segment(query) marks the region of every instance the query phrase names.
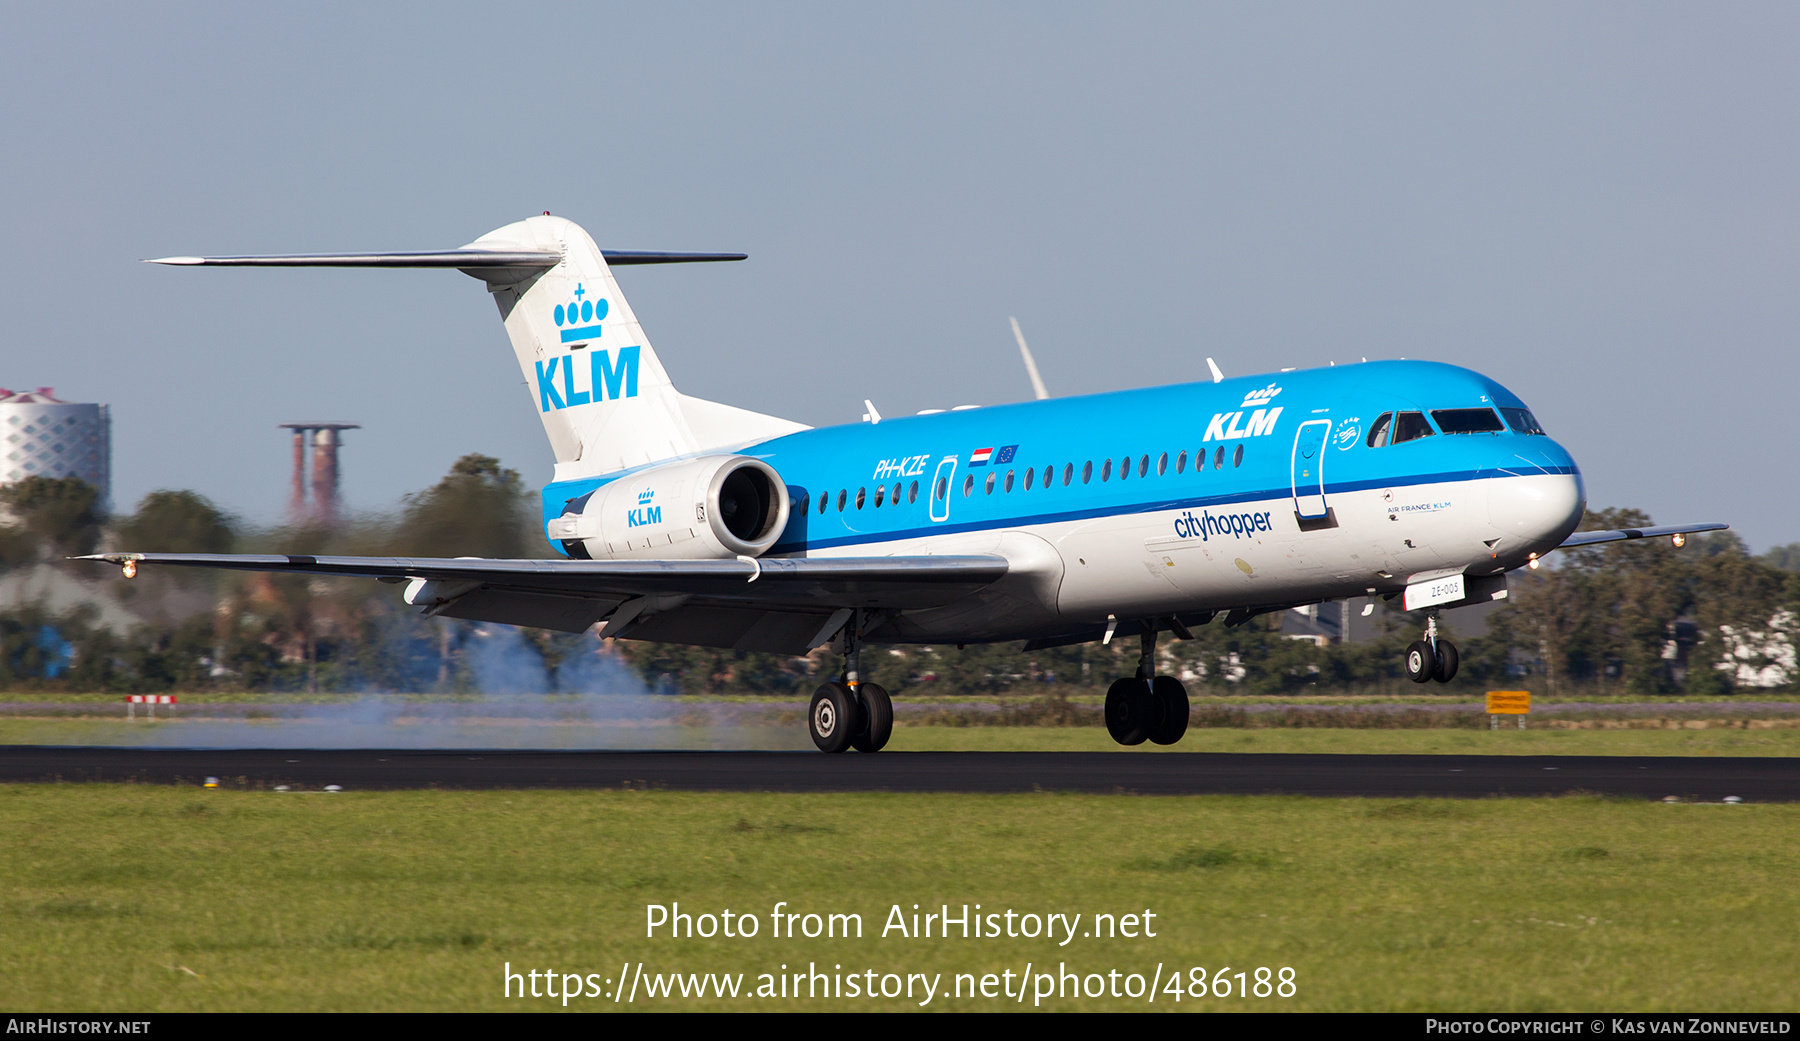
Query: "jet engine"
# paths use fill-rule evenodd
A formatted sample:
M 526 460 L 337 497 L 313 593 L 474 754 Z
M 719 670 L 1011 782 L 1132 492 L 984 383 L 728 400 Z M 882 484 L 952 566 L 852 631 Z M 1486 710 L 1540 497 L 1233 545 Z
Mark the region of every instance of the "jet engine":
M 707 457 L 667 464 L 621 477 L 565 504 L 563 514 L 547 523 L 546 534 L 575 559 L 674 559 L 756 557 L 769 550 L 786 527 L 790 511 L 789 494 L 776 471 L 760 459 L 736 455 Z

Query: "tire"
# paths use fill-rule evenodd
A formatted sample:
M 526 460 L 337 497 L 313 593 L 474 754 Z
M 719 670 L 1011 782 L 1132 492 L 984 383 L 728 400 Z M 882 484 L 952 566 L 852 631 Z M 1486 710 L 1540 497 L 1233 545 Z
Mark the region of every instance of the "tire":
M 1148 684 L 1142 679 L 1133 677 L 1116 680 L 1110 687 L 1105 701 L 1105 718 L 1108 732 L 1118 744 L 1132 746 L 1143 743 L 1158 720 L 1157 706 Z
M 1405 653 L 1405 670 L 1409 679 L 1416 683 L 1426 683 L 1432 679 L 1436 671 L 1436 662 L 1435 657 L 1429 645 L 1423 641 L 1416 641 L 1409 645 Z
M 1171 745 L 1177 743 L 1184 735 L 1189 723 L 1189 701 L 1183 684 L 1173 677 L 1159 676 L 1154 679 L 1153 693 L 1161 712 L 1159 721 L 1150 731 L 1149 740 L 1158 745 Z
M 1448 683 L 1455 677 L 1459 669 L 1460 657 L 1455 645 L 1447 641 L 1439 640 L 1437 646 L 1437 654 L 1434 671 L 1434 678 L 1441 683 Z
M 881 750 L 887 743 L 891 735 L 893 716 L 890 697 L 884 688 L 875 683 L 861 683 L 857 691 L 862 709 L 862 718 L 867 722 L 850 741 L 851 746 L 860 752 L 871 753 Z
M 815 744 L 824 753 L 841 753 L 849 747 L 853 734 L 859 727 L 860 708 L 848 687 L 842 683 L 832 682 L 819 686 L 812 699 L 808 714 L 809 731 Z

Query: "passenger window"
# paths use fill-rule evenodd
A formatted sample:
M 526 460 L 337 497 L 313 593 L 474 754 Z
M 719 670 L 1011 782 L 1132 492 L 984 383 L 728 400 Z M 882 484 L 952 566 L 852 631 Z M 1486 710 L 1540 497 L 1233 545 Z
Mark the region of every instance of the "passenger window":
M 974 479 L 972 474 L 966 476 L 963 491 L 965 498 L 969 497 L 972 493 L 974 485 Z
M 1084 485 L 1090 483 L 1093 469 L 1093 465 L 1091 461 L 1085 461 L 1082 472 L 1082 481 Z
M 908 495 L 908 504 L 916 502 L 918 491 L 918 483 L 915 479 L 910 485 Z
M 1529 435 L 1545 435 L 1544 430 L 1529 410 L 1522 408 L 1501 408 L 1501 412 L 1509 426 L 1517 433 Z
M 828 491 L 821 492 L 818 505 L 818 511 L 822 516 L 826 511 L 829 504 L 829 500 L 830 496 Z
M 1004 490 L 1009 493 L 1013 490 L 1014 482 L 1014 471 L 1009 470 L 1005 476 L 1004 485 Z
M 1045 473 L 1043 480 L 1043 486 L 1047 489 L 1051 486 L 1054 472 L 1054 465 L 1046 466 Z
M 984 494 L 991 495 L 995 489 L 996 481 L 996 474 L 990 471 L 986 478 L 985 483 Z
M 1188 457 L 1186 450 L 1181 450 L 1177 456 L 1176 465 L 1176 472 L 1178 475 L 1184 473 Z
M 1068 486 L 1072 484 L 1074 469 L 1072 463 L 1065 465 L 1062 482 L 1064 486 Z
M 1160 455 L 1157 466 L 1157 472 L 1159 476 L 1165 475 L 1168 467 L 1169 458 L 1167 453 L 1165 452 Z
M 937 482 L 936 497 L 939 501 L 947 498 L 948 488 L 948 482 L 947 478 L 939 478 Z
M 1397 444 L 1416 439 L 1433 436 L 1435 433 L 1420 411 L 1396 412 L 1392 443 Z
M 884 485 L 877 487 L 874 502 L 874 506 L 878 508 L 885 504 L 886 489 Z
M 1149 465 L 1149 456 L 1146 454 L 1140 457 L 1138 468 L 1138 476 L 1141 478 L 1147 476 Z M 1159 474 L 1162 472 L 1159 467 Z M 1166 455 L 1164 458 L 1166 463 Z
M 1028 469 L 1025 471 L 1024 484 L 1024 490 L 1032 490 L 1035 478 L 1035 469 Z
M 1224 460 L 1224 449 L 1222 444 L 1215 449 L 1213 464 L 1214 469 L 1222 469 Z
M 1112 468 L 1112 462 L 1110 458 L 1103 461 L 1101 472 L 1101 479 L 1103 483 L 1109 481 Z
M 1434 410 L 1431 415 L 1439 429 L 1447 435 L 1482 433 L 1497 433 L 1506 429 L 1492 410 L 1488 408 L 1469 408 L 1463 409 Z
M 847 491 L 840 490 L 837 500 L 837 508 L 838 512 L 844 512 L 847 502 Z
M 864 508 L 866 496 L 866 492 L 864 488 L 859 488 L 856 496 L 855 503 L 856 509 L 860 510 Z
M 1244 457 L 1244 445 L 1241 443 L 1236 446 L 1233 456 L 1233 464 L 1234 468 L 1240 466 Z
M 1387 445 L 1390 439 L 1391 425 L 1393 413 L 1383 413 L 1371 426 L 1366 442 L 1368 447 L 1377 448 Z
M 1123 481 L 1131 476 L 1132 464 L 1128 456 L 1120 459 L 1119 469 L 1120 479 Z

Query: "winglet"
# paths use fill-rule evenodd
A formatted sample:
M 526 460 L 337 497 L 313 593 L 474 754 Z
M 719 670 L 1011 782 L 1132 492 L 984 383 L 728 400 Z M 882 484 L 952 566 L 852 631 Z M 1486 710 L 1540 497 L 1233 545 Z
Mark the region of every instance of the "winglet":
M 1225 377 L 1213 358 L 1207 357 L 1206 361 L 1214 383 L 1218 383 L 1223 381 Z

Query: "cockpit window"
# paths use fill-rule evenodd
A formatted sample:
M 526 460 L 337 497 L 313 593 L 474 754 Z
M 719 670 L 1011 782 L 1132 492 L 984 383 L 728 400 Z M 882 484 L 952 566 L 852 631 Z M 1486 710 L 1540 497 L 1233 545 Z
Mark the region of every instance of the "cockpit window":
M 1366 442 L 1368 447 L 1375 448 L 1384 446 L 1388 443 L 1391 430 L 1392 413 L 1384 413 L 1372 423 Z
M 1410 411 L 1395 413 L 1394 432 L 1391 443 L 1397 444 L 1412 440 L 1431 436 L 1435 433 L 1421 412 Z
M 1445 434 L 1497 433 L 1505 429 L 1491 408 L 1466 408 L 1461 409 L 1434 410 L 1431 417 Z
M 1501 412 L 1509 426 L 1517 433 L 1529 435 L 1544 435 L 1545 431 L 1528 409 L 1520 408 L 1501 408 Z

